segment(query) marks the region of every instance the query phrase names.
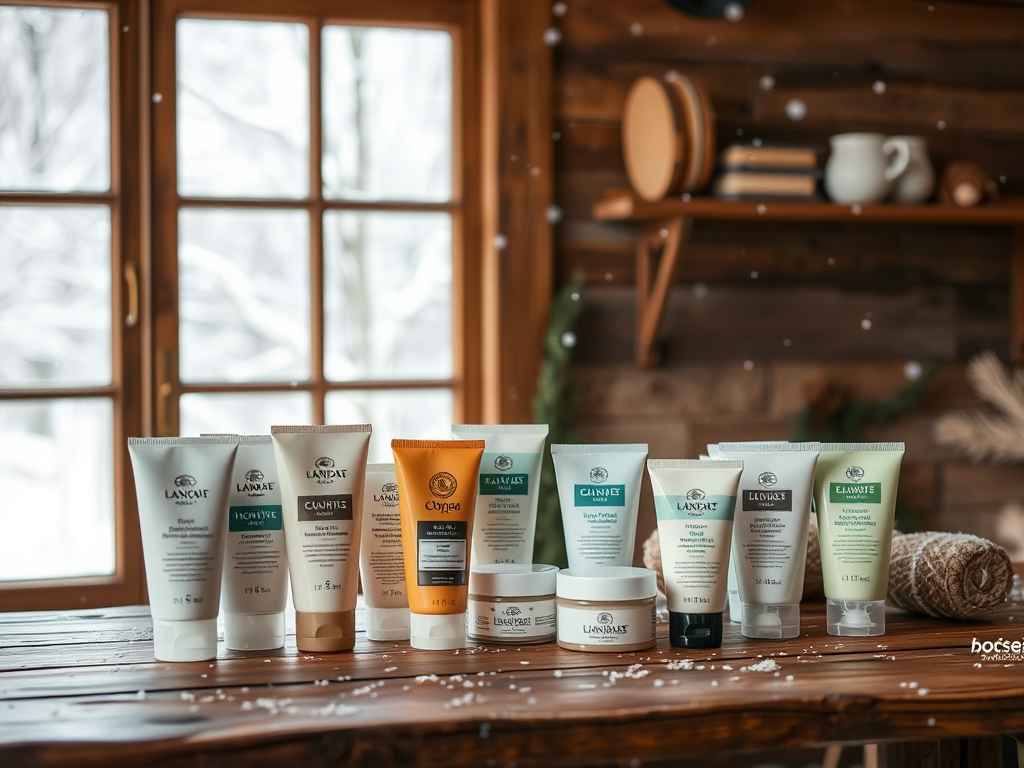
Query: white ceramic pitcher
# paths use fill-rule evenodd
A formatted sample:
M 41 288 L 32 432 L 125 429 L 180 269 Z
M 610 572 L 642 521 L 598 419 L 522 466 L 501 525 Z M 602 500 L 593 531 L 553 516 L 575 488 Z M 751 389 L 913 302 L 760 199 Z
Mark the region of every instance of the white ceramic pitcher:
M 935 175 L 928 156 L 926 139 L 921 136 L 897 136 L 888 138 L 884 146 L 897 139 L 906 142 L 909 148 L 909 160 L 905 171 L 894 181 L 891 191 L 892 201 L 903 204 L 920 204 L 929 198 L 935 187 Z
M 880 202 L 889 191 L 893 181 L 906 171 L 910 158 L 910 148 L 904 137 L 887 137 L 877 133 L 850 133 L 833 136 L 830 140 L 831 154 L 825 168 L 825 191 L 833 201 L 843 204 Z

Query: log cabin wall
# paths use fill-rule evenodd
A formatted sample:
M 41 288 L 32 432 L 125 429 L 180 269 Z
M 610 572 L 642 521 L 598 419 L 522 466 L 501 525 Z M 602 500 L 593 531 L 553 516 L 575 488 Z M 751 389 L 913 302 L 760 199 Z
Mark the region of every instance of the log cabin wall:
M 703 81 L 716 108 L 718 147 L 739 139 L 815 143 L 825 152 L 831 134 L 860 130 L 925 136 L 936 171 L 952 159 L 972 160 L 987 168 L 1007 196 L 1024 193 L 1024 5 L 890 0 L 755 0 L 739 22 L 684 16 L 658 0 L 568 0 L 564 15 L 552 19 L 563 35 L 555 51 L 555 197 L 564 217 L 555 229 L 556 284 L 581 270 L 587 275 L 586 310 L 578 330 L 579 425 L 587 442 L 649 442 L 651 457 L 695 457 L 709 441 L 786 438 L 810 383 L 827 379 L 842 383 L 860 400 L 886 400 L 907 383 L 905 365 L 940 360 L 946 364 L 919 408 L 900 419 L 865 431 L 868 439 L 905 440 L 908 446 L 901 483 L 906 528 L 960 530 L 1014 543 L 998 526 L 999 512 L 1009 500 L 1024 499 L 1024 469 L 973 464 L 932 441 L 935 418 L 953 409 L 983 407 L 965 380 L 965 363 L 977 352 L 990 348 L 1009 361 L 1011 312 L 1010 267 L 1015 238 L 1008 228 L 871 224 L 695 222 L 666 314 L 660 367 L 646 371 L 634 365 L 634 225 L 594 222 L 590 207 L 607 189 L 628 187 L 620 145 L 620 116 L 626 90 L 639 75 L 663 76 L 672 69 Z M 645 482 L 637 548 L 655 526 L 649 486 Z M 786 103 L 802 100 L 807 115 L 799 122 L 787 117 Z

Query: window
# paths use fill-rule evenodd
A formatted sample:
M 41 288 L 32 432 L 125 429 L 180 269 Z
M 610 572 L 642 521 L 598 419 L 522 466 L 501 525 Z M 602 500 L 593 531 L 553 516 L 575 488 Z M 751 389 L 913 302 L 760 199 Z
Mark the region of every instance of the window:
M 42 607 L 53 603 L 46 597 L 28 604 L 11 585 L 47 587 L 64 604 L 77 604 L 84 598 L 70 586 L 88 591 L 85 601 L 132 602 L 142 598 L 140 555 L 122 544 L 138 541 L 122 446 L 127 436 L 142 429 L 137 399 L 141 363 L 137 305 L 138 245 L 125 241 L 138 226 L 138 209 L 125 202 L 136 168 L 137 126 L 129 83 L 118 69 L 129 44 L 119 30 L 135 20 L 119 3 L 92 3 L 74 8 L 0 4 L 0 484 L 5 502 L 0 507 L 0 598 L 5 608 Z
M 437 18 L 436 10 L 405 5 L 399 18 L 390 16 L 391 4 L 305 2 L 287 5 L 287 18 L 237 14 L 237 3 L 159 2 L 155 25 L 155 183 L 167 196 L 155 228 L 156 258 L 165 271 L 156 285 L 157 433 L 266 432 L 271 424 L 372 422 L 371 461 L 389 461 L 391 437 L 446 437 L 453 418 L 464 413 L 467 361 L 458 357 L 457 326 L 466 306 L 453 268 L 465 243 L 462 167 L 456 144 L 460 106 L 455 73 L 460 25 Z M 461 5 L 440 6 L 459 17 Z
M 389 460 L 391 437 L 445 437 L 452 421 L 480 419 L 479 329 L 465 318 L 479 316 L 478 281 L 479 201 L 464 192 L 476 183 L 463 158 L 479 147 L 466 96 L 477 91 L 474 71 L 461 67 L 475 27 L 473 2 L 382 2 L 153 0 L 151 25 L 143 4 L 82 2 L 66 8 L 0 1 L 0 486 L 11 501 L 0 508 L 0 609 L 17 609 L 139 602 L 145 600 L 134 493 L 125 442 L 132 434 L 265 433 L 271 424 L 372 422 L 371 461 Z

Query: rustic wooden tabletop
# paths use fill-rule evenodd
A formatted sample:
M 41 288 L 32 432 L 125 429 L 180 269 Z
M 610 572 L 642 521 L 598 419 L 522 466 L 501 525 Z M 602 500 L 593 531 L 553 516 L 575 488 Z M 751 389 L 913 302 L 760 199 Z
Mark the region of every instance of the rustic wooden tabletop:
M 943 765 L 998 765 L 999 734 L 1024 732 L 1024 651 L 1009 659 L 986 659 L 973 642 L 1024 641 L 1024 603 L 1012 602 L 983 622 L 953 622 L 889 612 L 887 634 L 876 638 L 836 638 L 825 634 L 823 605 L 804 604 L 801 637 L 790 641 L 748 641 L 729 623 L 721 650 L 701 652 L 671 648 L 662 624 L 655 650 L 624 654 L 584 654 L 555 646 L 477 646 L 459 651 L 420 651 L 403 642 L 371 642 L 361 634 L 354 652 L 316 655 L 297 652 L 293 636 L 283 651 L 243 653 L 221 650 L 215 662 L 173 663 L 154 662 L 148 607 L 0 614 L 0 764 L 5 766 L 151 764 L 256 765 L 300 762 L 304 765 L 409 766 L 656 765 L 672 759 L 810 744 L 881 742 L 891 765 Z

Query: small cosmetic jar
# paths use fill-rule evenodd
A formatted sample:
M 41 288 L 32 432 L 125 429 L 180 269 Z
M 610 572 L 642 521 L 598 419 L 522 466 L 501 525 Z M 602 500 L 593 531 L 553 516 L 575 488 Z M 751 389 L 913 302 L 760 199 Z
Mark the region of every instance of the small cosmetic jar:
M 656 644 L 656 615 L 655 600 L 657 592 L 655 571 L 644 568 L 613 566 L 586 566 L 559 571 L 557 579 L 557 641 L 559 646 L 571 650 L 590 652 L 624 652 L 648 649 Z
M 482 564 L 473 566 L 470 573 L 468 605 L 468 638 L 479 642 L 498 643 L 531 644 L 549 642 L 556 638 L 555 592 L 558 569 L 555 565 L 533 564 Z

